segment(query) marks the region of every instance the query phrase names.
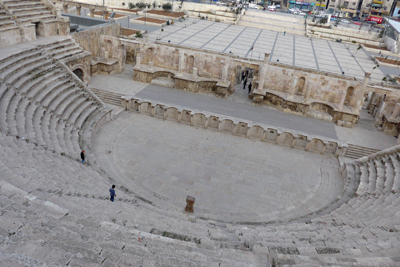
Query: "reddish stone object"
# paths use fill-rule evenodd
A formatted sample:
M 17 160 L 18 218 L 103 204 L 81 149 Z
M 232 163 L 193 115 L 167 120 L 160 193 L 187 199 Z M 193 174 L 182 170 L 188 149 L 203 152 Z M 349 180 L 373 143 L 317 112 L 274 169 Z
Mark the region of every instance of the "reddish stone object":
M 193 213 L 193 207 L 195 200 L 195 198 L 190 196 L 187 196 L 186 201 L 187 204 L 185 208 L 185 211 L 192 213 Z

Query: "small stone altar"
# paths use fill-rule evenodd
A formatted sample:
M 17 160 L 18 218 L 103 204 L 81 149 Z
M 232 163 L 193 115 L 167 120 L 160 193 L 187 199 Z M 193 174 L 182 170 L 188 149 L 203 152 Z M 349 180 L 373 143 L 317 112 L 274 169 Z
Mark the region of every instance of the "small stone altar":
M 192 213 L 193 213 L 193 208 L 195 200 L 195 198 L 190 196 L 187 196 L 186 201 L 187 204 L 185 208 L 185 211 Z

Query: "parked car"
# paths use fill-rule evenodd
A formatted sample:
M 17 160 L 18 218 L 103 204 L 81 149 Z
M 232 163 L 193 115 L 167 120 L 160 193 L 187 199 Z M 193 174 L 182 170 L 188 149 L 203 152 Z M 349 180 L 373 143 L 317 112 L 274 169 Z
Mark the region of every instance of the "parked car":
M 330 20 L 333 21 L 338 21 L 338 19 L 336 18 L 332 18 L 332 16 Z
M 367 16 L 369 17 L 365 20 L 368 21 L 366 22 L 373 21 L 377 22 L 377 24 L 381 24 L 383 20 L 383 18 L 378 16 Z
M 297 14 L 300 15 L 304 15 L 302 16 L 306 15 L 306 13 L 302 11 L 301 11 Z
M 350 21 L 346 19 L 343 19 L 339 21 L 346 24 L 348 24 L 352 23 Z
M 255 4 L 251 4 L 253 3 L 249 4 L 249 8 L 258 9 L 259 9 L 259 6 Z
M 352 21 L 360 21 L 360 17 L 354 17 L 353 16 Z

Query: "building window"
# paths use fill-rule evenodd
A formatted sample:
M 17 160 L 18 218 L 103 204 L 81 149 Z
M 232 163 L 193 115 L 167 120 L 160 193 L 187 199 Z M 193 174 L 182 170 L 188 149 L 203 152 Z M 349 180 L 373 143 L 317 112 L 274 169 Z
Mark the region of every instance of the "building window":
M 351 4 L 356 5 L 356 3 L 354 2 Z
M 344 6 L 348 6 L 349 4 L 348 0 L 347 2 L 346 0 L 344 3 Z

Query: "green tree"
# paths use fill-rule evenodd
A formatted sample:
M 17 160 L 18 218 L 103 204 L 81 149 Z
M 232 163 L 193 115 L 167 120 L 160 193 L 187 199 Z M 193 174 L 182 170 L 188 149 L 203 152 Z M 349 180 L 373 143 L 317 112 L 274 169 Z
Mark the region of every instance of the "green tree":
M 172 9 L 172 5 L 170 3 L 166 3 L 162 5 L 163 10 L 166 11 L 170 11 Z

